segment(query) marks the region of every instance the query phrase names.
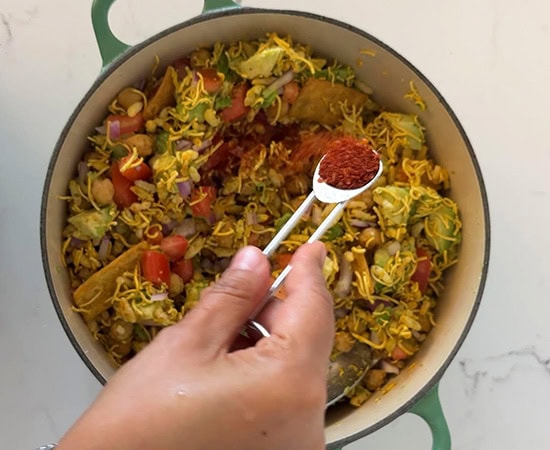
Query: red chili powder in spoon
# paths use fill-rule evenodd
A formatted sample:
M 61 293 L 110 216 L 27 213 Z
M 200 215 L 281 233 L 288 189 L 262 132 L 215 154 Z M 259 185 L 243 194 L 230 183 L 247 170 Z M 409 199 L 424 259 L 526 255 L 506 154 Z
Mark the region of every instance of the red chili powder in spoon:
M 319 172 L 320 180 L 336 188 L 343 189 L 355 189 L 363 186 L 373 179 L 379 168 L 380 155 L 370 146 L 366 140 L 358 140 L 352 137 L 343 137 L 328 143 L 325 156 L 320 165 Z

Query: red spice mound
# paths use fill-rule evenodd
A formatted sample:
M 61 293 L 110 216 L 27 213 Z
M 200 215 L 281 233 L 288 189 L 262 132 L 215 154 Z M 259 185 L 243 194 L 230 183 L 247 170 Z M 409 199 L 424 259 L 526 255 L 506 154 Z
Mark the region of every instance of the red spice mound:
M 350 137 L 344 137 L 327 143 L 326 154 L 320 165 L 319 172 L 321 181 L 340 189 L 355 189 L 363 186 L 373 179 L 379 168 L 379 163 L 380 157 L 371 147 L 366 140 L 360 140 Z

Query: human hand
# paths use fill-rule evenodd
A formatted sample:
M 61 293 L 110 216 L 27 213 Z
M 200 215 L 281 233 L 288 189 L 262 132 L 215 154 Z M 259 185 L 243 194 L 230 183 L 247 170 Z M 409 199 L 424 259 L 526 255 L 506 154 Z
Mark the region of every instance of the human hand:
M 326 398 L 327 367 L 334 332 L 332 299 L 326 289 L 322 271 L 326 251 L 322 243 L 303 245 L 292 258 L 293 269 L 285 282 L 286 300 L 270 302 L 258 319 L 271 333 L 271 337 L 261 339 L 255 346 L 231 352 L 230 348 L 246 320 L 257 307 L 270 284 L 269 263 L 257 248 L 248 247 L 237 253 L 228 269 L 216 284 L 204 291 L 199 303 L 180 323 L 165 329 L 141 352 L 123 366 L 109 382 L 96 401 L 60 442 L 58 450 L 179 450 L 183 449 L 196 450 L 317 450 L 324 449 L 324 413 Z

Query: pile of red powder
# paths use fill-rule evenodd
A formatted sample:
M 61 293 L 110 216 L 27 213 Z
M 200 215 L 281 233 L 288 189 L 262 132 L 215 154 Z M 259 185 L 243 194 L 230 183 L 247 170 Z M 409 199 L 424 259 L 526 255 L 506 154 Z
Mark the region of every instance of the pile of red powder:
M 341 189 L 353 189 L 362 187 L 374 178 L 379 169 L 380 156 L 369 144 L 366 140 L 358 140 L 352 137 L 344 137 L 331 141 L 327 146 L 326 153 L 320 165 L 319 171 L 320 181 L 324 182 L 334 187 Z

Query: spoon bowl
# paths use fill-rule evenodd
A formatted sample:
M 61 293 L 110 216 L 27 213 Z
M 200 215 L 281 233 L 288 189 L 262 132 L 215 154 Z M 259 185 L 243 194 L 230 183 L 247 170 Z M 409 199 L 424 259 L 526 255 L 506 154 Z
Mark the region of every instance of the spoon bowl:
M 380 161 L 378 171 L 370 181 L 361 187 L 354 189 L 341 189 L 330 185 L 322 181 L 319 173 L 321 164 L 324 158 L 324 156 L 316 167 L 313 178 L 313 192 L 318 200 L 324 203 L 339 203 L 347 201 L 355 197 L 368 189 L 376 182 L 383 172 L 383 166 L 382 161 Z
M 372 352 L 369 346 L 360 342 L 356 342 L 351 350 L 345 353 L 340 353 L 335 357 L 330 360 L 329 367 L 327 389 L 327 408 L 344 398 L 349 391 L 357 386 L 362 380 L 370 368 L 375 365 L 378 361 L 373 358 Z

